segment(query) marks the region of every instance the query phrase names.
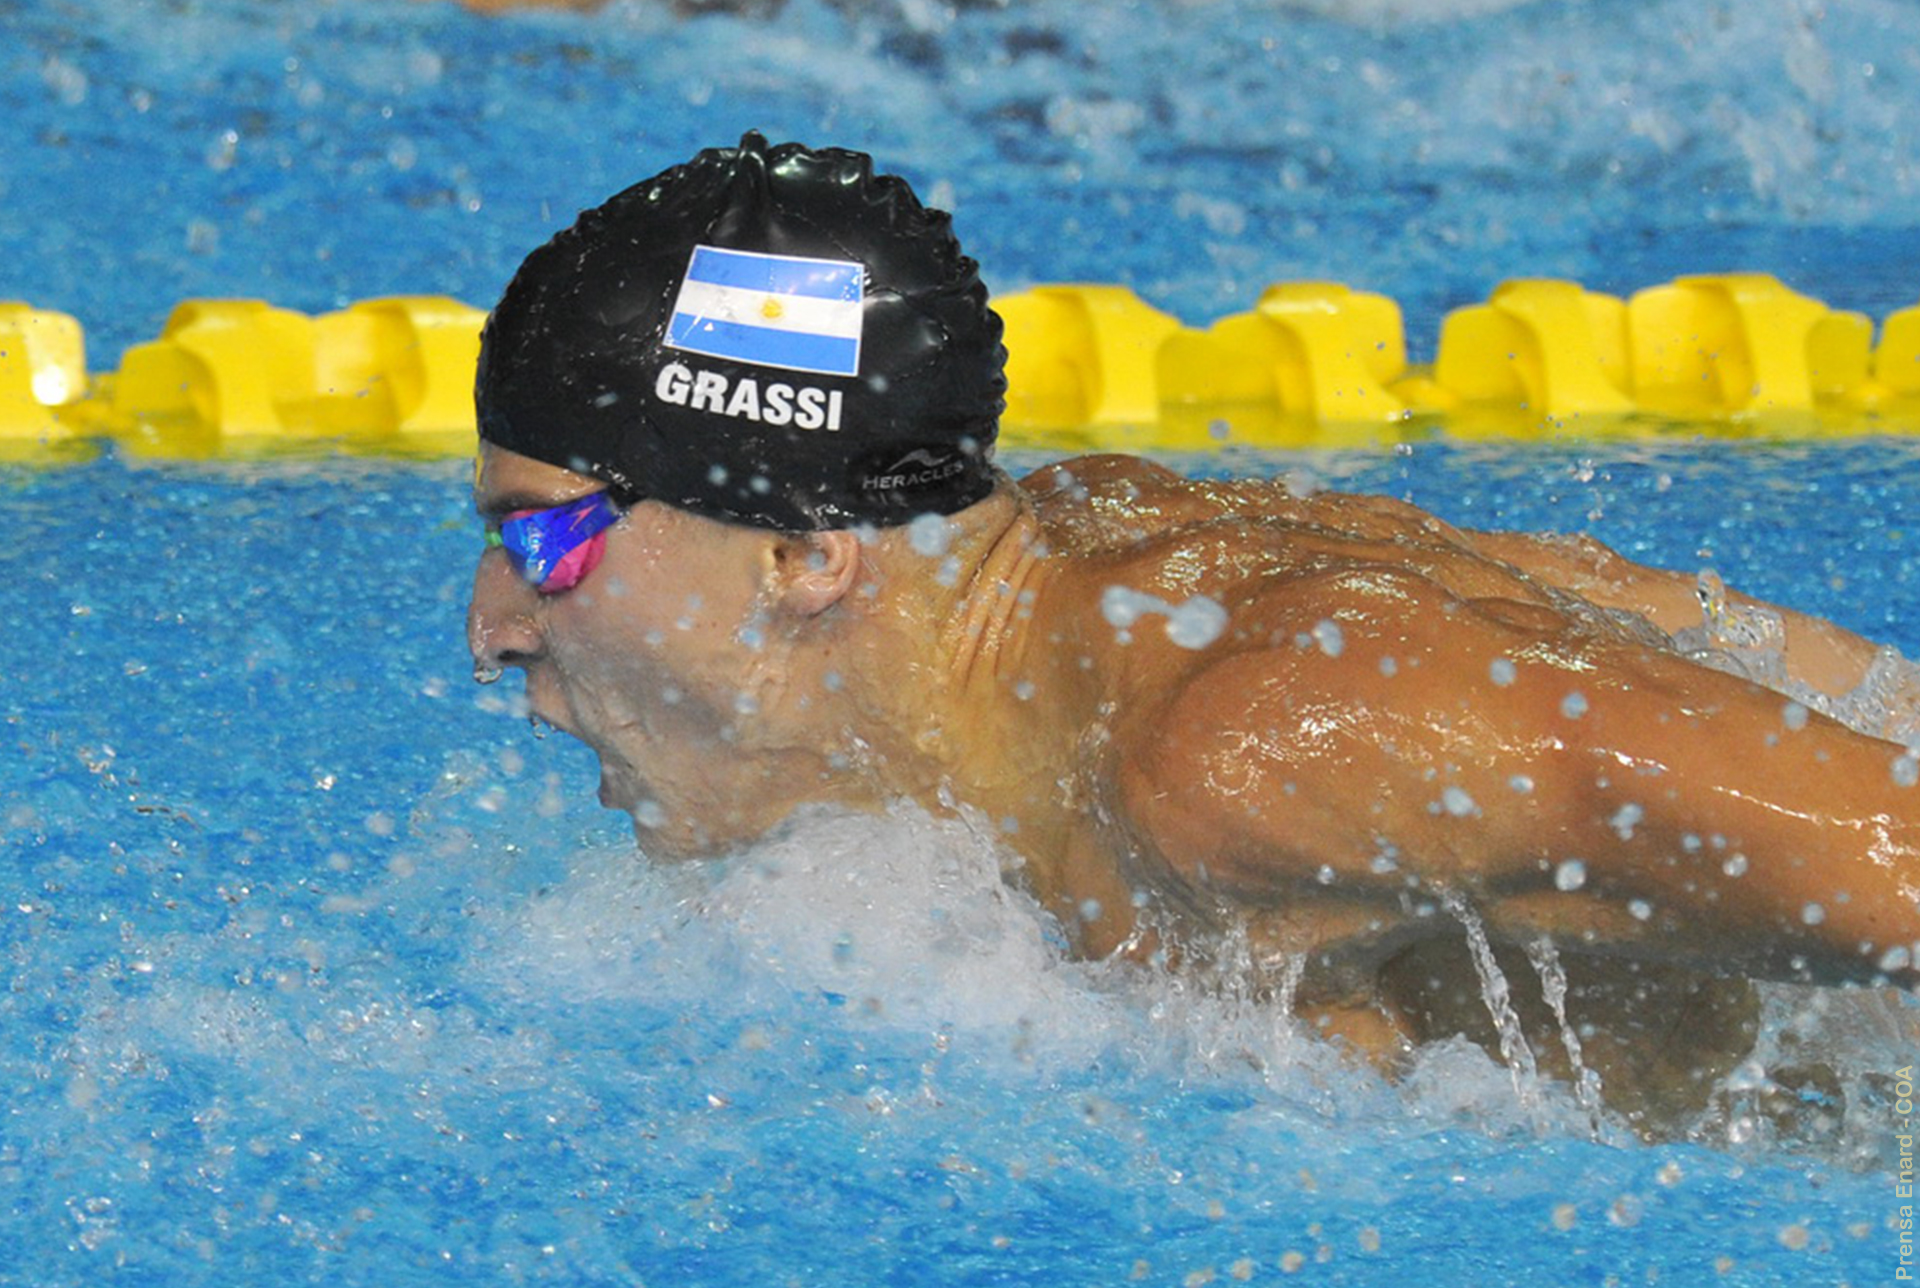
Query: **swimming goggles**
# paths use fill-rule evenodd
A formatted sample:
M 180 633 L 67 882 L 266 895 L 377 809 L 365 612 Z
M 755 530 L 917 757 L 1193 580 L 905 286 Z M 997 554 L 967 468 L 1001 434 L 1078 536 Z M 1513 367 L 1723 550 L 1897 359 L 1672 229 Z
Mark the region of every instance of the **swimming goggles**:
M 514 511 L 486 530 L 486 545 L 503 549 L 511 566 L 524 579 L 534 585 L 541 594 L 556 594 L 573 588 L 597 566 L 604 552 L 605 530 L 620 519 L 624 511 L 607 492 L 592 493 L 557 507 Z

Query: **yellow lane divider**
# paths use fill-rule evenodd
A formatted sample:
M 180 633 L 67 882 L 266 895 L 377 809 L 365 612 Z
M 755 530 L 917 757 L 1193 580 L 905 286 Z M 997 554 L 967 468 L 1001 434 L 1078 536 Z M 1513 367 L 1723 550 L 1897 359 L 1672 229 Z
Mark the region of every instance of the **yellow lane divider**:
M 1002 440 L 1009 448 L 1299 446 L 1378 441 L 1439 426 L 1462 436 L 1608 435 L 1659 431 L 1677 421 L 1730 433 L 1920 432 L 1920 304 L 1886 317 L 1876 346 L 1873 320 L 1800 295 L 1766 274 L 1686 276 L 1621 299 L 1558 280 L 1516 279 L 1444 318 L 1431 367 L 1409 367 L 1400 307 L 1390 298 L 1323 281 L 1270 285 L 1251 309 L 1193 330 L 1117 285 L 1044 285 L 995 300 L 1007 326 L 1009 393 Z M 414 455 L 469 454 L 473 443 L 471 385 L 484 313 L 445 296 L 377 298 L 314 317 L 254 300 L 189 300 L 177 306 L 157 339 L 131 347 L 116 373 L 88 374 L 81 327 L 72 317 L 20 303 L 0 303 L 0 459 L 67 459 L 110 439 L 132 454 L 183 459 L 317 448 Z

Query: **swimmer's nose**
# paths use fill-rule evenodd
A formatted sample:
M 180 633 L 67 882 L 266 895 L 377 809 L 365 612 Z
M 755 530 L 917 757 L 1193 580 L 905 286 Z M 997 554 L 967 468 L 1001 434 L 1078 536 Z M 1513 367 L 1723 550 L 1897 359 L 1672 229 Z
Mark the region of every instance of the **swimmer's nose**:
M 508 667 L 525 667 L 544 653 L 545 641 L 537 618 L 538 592 L 514 571 L 502 551 L 494 549 L 483 554 L 477 566 L 466 625 L 469 647 L 474 660 L 476 680 L 486 684 L 498 678 Z

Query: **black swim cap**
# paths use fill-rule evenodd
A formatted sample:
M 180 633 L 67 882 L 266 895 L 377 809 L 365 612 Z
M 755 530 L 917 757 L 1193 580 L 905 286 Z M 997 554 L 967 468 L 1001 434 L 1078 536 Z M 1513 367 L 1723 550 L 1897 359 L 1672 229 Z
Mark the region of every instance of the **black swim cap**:
M 870 156 L 852 151 L 769 144 L 752 132 L 735 148 L 712 149 L 608 200 L 526 259 L 486 323 L 475 388 L 480 437 L 501 447 L 603 479 L 624 500 L 655 499 L 722 520 L 787 531 L 903 523 L 922 513 L 950 514 L 986 497 L 997 477 L 990 463 L 1005 387 L 1001 321 L 991 310 L 974 261 L 962 254 L 946 213 L 923 207 L 901 178 L 873 174 Z

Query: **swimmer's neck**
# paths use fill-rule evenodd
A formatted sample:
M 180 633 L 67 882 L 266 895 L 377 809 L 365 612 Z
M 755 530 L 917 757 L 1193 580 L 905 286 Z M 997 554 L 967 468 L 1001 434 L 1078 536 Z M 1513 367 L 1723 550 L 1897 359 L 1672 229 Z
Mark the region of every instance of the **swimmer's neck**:
M 1021 662 L 1034 609 L 1049 576 L 1046 543 L 1041 523 L 1023 494 L 1016 490 L 1004 490 L 981 505 L 991 511 L 960 553 L 959 575 L 954 580 L 955 600 L 944 608 L 937 648 L 951 692 L 969 705 L 994 701 L 991 691 Z
M 914 548 L 904 532 L 889 533 L 877 553 L 876 595 L 864 616 L 871 646 L 865 651 L 863 695 L 853 695 L 876 746 L 891 742 L 887 755 L 895 791 L 927 799 L 943 780 L 971 790 L 1029 755 L 1046 722 L 1046 701 L 1027 701 L 1015 676 L 1028 655 L 1034 610 L 1053 574 L 1041 521 L 1019 488 L 1006 485 L 956 518 L 947 549 L 932 557 Z

